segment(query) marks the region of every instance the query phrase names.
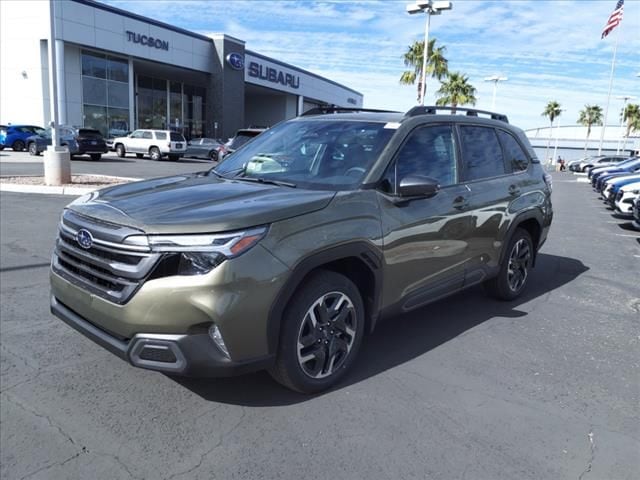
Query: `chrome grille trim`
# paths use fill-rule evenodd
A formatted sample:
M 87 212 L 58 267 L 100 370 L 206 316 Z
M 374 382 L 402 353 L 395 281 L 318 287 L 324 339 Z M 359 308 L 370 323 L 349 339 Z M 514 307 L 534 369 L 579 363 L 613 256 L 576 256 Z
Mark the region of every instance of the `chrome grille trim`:
M 124 304 L 131 298 L 144 282 L 162 256 L 162 254 L 150 252 L 149 248 L 120 244 L 99 237 L 104 234 L 98 229 L 93 228 L 93 224 L 88 221 L 86 226 L 76 221 L 77 230 L 61 222 L 53 255 L 52 270 L 73 284 L 100 297 L 118 304 Z M 77 242 L 76 237 L 77 231 L 83 227 L 91 232 L 93 237 L 93 245 L 87 249 L 82 248 Z

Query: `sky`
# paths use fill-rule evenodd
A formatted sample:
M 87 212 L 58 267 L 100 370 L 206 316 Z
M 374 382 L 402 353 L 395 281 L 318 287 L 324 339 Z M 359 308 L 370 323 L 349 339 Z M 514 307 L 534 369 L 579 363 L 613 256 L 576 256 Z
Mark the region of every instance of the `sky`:
M 493 83 L 484 81 L 485 77 L 497 74 L 509 79 L 498 84 L 495 110 L 508 115 L 511 122 L 525 129 L 548 125 L 548 120 L 541 115 L 547 103 L 553 99 L 561 104 L 560 125 L 575 124 L 581 109 L 587 104 L 597 104 L 605 108 L 616 36 L 619 44 L 607 124 L 619 124 L 623 100 L 618 96 L 633 96 L 632 102 L 640 102 L 640 0 L 626 0 L 623 21 L 606 39 L 600 39 L 602 30 L 617 0 L 525 0 L 509 1 L 453 0 L 453 9 L 431 19 L 430 37 L 445 47 L 450 70 L 464 73 L 477 91 L 476 108 L 491 110 Z M 405 111 L 416 104 L 416 86 L 401 85 L 398 80 L 404 70 L 403 55 L 414 41 L 424 39 L 425 14 L 409 15 L 405 9 L 410 0 L 310 1 L 258 0 L 100 0 L 105 3 L 202 34 L 224 33 L 245 41 L 248 49 L 294 65 L 339 82 L 362 93 L 365 107 Z M 426 103 L 434 104 L 439 83 L 434 79 L 427 81 Z

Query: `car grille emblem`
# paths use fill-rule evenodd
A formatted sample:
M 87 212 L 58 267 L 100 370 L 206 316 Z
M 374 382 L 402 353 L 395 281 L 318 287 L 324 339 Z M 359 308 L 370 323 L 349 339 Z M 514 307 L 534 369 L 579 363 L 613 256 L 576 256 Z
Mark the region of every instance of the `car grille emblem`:
M 80 229 L 76 234 L 76 241 L 82 248 L 87 249 L 91 248 L 93 244 L 93 238 L 91 234 L 88 230 L 84 229 Z

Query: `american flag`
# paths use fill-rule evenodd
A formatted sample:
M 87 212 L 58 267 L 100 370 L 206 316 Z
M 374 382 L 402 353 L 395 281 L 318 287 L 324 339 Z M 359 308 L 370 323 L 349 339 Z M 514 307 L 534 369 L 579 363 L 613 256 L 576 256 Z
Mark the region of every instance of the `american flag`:
M 601 38 L 605 38 L 611 31 L 621 23 L 623 16 L 624 4 L 624 0 L 618 0 L 618 1 L 614 10 L 611 14 L 602 32 Z

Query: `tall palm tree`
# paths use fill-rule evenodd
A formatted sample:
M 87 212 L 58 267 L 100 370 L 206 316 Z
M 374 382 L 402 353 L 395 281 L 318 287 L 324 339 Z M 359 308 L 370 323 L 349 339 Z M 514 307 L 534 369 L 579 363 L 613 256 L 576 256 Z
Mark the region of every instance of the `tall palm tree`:
M 640 105 L 636 104 L 628 104 L 623 112 L 623 121 L 626 122 L 626 130 L 622 148 L 623 152 L 626 147 L 626 143 L 629 136 L 632 130 L 636 130 L 640 129 Z
M 418 79 L 417 93 L 417 99 L 419 104 L 421 99 L 423 75 L 422 74 L 424 45 L 424 41 L 417 41 L 408 47 L 407 51 L 403 57 L 405 66 L 414 68 L 401 73 L 400 84 L 413 85 Z M 427 76 L 434 77 L 440 80 L 448 73 L 448 61 L 444 56 L 445 46 L 436 47 L 436 38 L 429 40 L 427 52 L 427 63 L 426 72 Z
M 542 111 L 542 116 L 548 117 L 550 122 L 550 126 L 549 135 L 546 152 L 546 157 L 549 158 L 549 151 L 552 134 L 553 128 L 553 123 L 556 118 L 560 116 L 561 112 L 561 106 L 556 100 L 548 102 L 543 112 Z
M 468 77 L 460 72 L 452 72 L 447 74 L 447 78 L 441 85 L 440 89 L 436 93 L 437 98 L 436 105 L 441 106 L 448 105 L 452 105 L 452 113 L 455 114 L 458 105 L 464 105 L 468 104 L 473 105 L 477 104 L 475 95 L 476 91 L 475 87 L 468 83 Z
M 586 156 L 588 141 L 591 131 L 591 125 L 602 125 L 602 121 L 603 115 L 602 108 L 598 105 L 585 105 L 585 108 L 579 112 L 578 123 L 582 125 L 587 127 L 587 131 L 584 150 L 585 156 Z

